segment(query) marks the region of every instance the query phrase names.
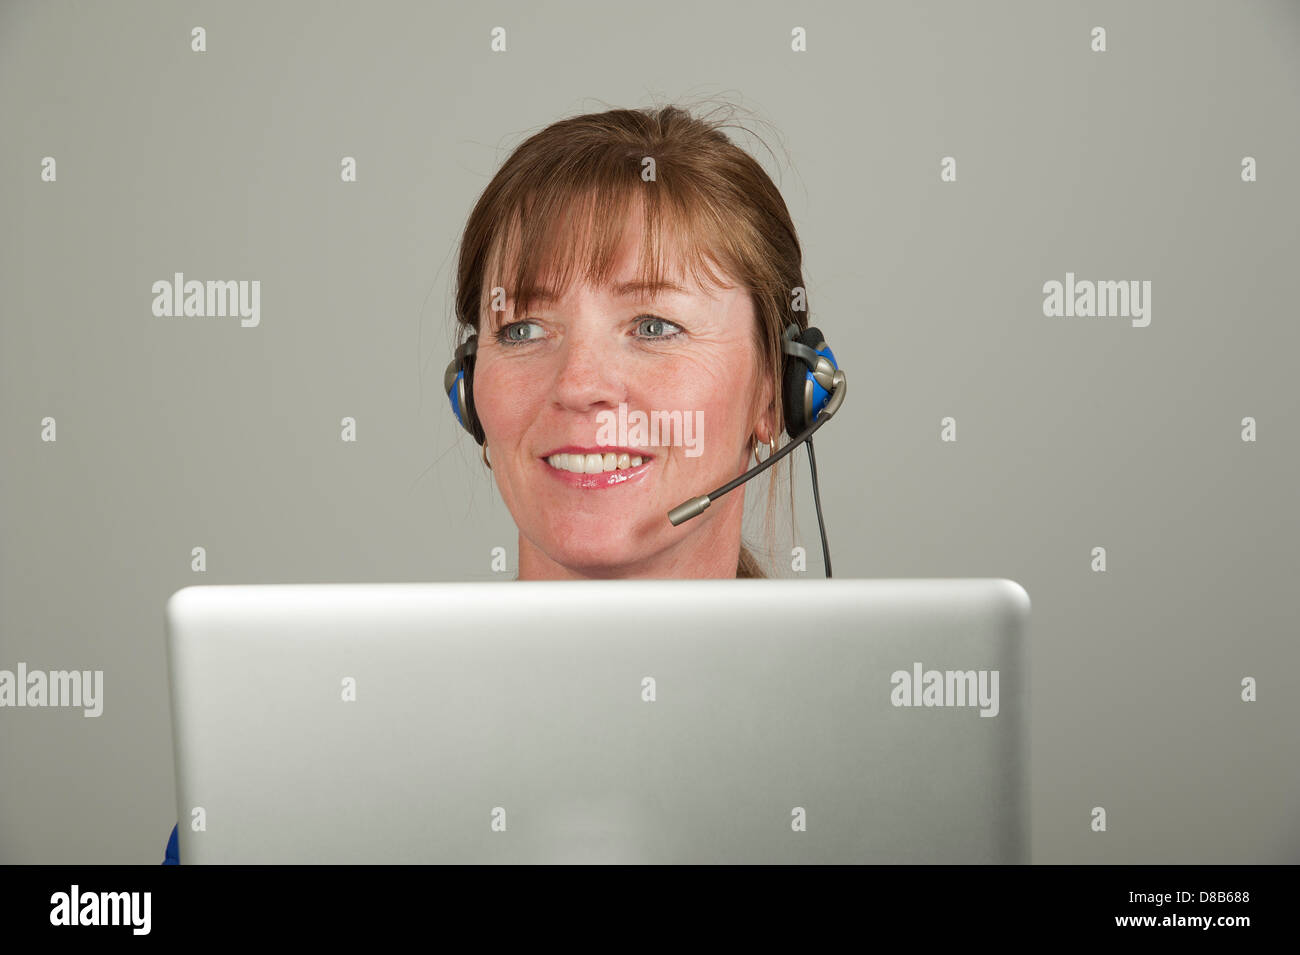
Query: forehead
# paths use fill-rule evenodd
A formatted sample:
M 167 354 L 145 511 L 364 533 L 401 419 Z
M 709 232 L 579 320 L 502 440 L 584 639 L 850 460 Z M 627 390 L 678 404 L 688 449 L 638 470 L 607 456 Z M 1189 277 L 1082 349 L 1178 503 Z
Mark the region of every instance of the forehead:
M 698 286 L 691 287 L 672 280 L 650 281 L 631 279 L 612 283 L 607 288 L 608 293 L 617 299 L 635 299 L 664 298 L 672 296 L 687 296 L 705 294 Z M 531 299 L 539 303 L 553 303 L 560 300 L 562 296 L 561 291 L 551 284 L 533 288 Z M 513 300 L 514 296 L 507 296 L 508 300 Z
M 654 300 L 678 298 L 716 299 L 720 294 L 735 288 L 728 276 L 705 254 L 710 261 L 703 267 L 703 276 L 690 269 L 676 243 L 669 243 L 662 251 L 657 270 L 651 267 L 649 275 L 642 268 L 640 234 L 634 225 L 628 225 L 608 278 L 602 282 L 599 274 L 583 273 L 581 262 L 566 263 L 572 271 L 566 276 L 552 268 L 541 268 L 537 277 L 529 284 L 526 279 L 518 297 L 539 304 L 554 304 L 572 292 L 576 285 L 586 285 L 615 300 Z M 507 301 L 516 301 L 516 295 L 507 289 Z
M 528 220 L 513 218 L 491 258 L 501 265 L 489 268 L 499 282 L 484 283 L 484 295 L 488 295 L 488 285 L 503 285 L 507 309 L 553 305 L 573 294 L 577 288 L 590 288 L 598 297 L 611 302 L 717 303 L 719 294 L 736 288 L 733 277 L 712 252 L 712 236 L 697 223 L 679 213 L 660 214 L 653 226 L 646 221 L 643 203 L 632 203 L 625 216 L 577 205 L 565 214 Z

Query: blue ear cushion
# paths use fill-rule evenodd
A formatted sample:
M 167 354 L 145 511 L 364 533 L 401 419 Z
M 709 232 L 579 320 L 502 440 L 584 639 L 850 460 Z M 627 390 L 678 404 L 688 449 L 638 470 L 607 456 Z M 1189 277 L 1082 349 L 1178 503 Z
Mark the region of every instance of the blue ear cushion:
M 818 414 L 829 400 L 830 392 L 823 388 L 809 372 L 806 376 L 812 385 L 813 395 L 812 399 L 813 417 L 814 421 Z M 820 354 L 828 358 L 833 366 L 838 370 L 838 365 L 830 348 L 823 343 L 820 347 L 815 349 Z
M 786 433 L 792 438 L 810 425 L 830 396 L 815 380 L 806 362 L 797 356 L 786 355 L 785 362 L 782 403 Z M 834 358 L 819 329 L 809 326 L 795 339 L 827 357 L 835 364 Z M 809 382 L 812 390 L 812 417 L 806 415 L 805 402 Z
M 459 406 L 459 389 L 458 384 L 464 377 L 464 373 L 461 369 L 457 374 L 448 395 L 451 408 L 458 422 L 463 428 L 465 425 Z

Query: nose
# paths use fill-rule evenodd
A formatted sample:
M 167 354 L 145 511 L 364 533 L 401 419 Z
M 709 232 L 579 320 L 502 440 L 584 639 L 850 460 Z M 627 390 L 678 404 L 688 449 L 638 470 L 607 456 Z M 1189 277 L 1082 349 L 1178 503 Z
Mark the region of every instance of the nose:
M 567 335 L 560 349 L 561 358 L 554 386 L 554 402 L 563 409 L 579 412 L 588 412 L 616 406 L 627 398 L 627 390 L 621 362 L 613 335 L 607 331 L 596 329 L 587 330 L 575 329 Z

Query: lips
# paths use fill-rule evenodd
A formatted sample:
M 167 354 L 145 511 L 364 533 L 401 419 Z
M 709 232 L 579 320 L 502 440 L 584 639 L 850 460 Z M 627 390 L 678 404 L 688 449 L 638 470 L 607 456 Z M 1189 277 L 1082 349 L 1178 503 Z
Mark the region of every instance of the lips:
M 633 457 L 625 449 L 616 455 L 613 450 L 607 448 L 601 453 L 594 451 L 584 454 L 585 449 L 577 449 L 571 452 L 561 451 L 539 460 L 539 466 L 553 478 L 570 487 L 587 490 L 606 489 L 640 482 L 655 464 L 652 458 Z

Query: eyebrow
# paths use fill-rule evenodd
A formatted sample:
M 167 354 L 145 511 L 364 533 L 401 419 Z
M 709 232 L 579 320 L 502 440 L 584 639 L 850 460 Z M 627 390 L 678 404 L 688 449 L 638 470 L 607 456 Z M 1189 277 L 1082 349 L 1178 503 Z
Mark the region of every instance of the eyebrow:
M 651 282 L 632 281 L 616 284 L 613 289 L 615 297 L 624 298 L 639 296 L 651 297 L 665 293 L 688 295 L 690 291 L 679 284 L 667 281 Z M 558 297 L 554 289 L 538 288 L 534 290 L 532 298 L 538 302 L 555 302 Z M 514 296 L 508 296 L 508 301 L 515 301 Z

